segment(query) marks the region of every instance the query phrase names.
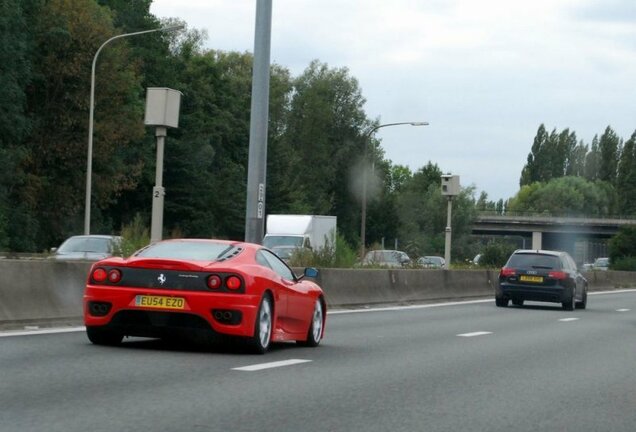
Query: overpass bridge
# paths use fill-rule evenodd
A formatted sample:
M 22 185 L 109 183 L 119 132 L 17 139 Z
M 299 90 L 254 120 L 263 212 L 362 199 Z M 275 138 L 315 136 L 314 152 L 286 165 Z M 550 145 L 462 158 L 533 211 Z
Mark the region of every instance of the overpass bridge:
M 480 213 L 474 223 L 472 230 L 473 235 L 507 236 L 522 240 L 519 247 L 535 249 L 552 249 L 568 251 L 578 262 L 588 262 L 599 256 L 607 256 L 607 240 L 617 233 L 620 227 L 630 225 L 636 225 L 636 219 L 629 218 L 560 217 L 537 215 L 517 215 L 511 214 L 501 215 L 489 213 Z

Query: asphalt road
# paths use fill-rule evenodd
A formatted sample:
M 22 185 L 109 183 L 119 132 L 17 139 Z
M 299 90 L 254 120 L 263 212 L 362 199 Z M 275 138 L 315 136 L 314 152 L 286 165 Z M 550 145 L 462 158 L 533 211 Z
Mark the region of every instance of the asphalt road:
M 153 340 L 129 339 L 120 347 L 91 346 L 83 332 L 0 337 L 0 432 L 53 431 L 501 431 L 632 431 L 636 430 L 636 292 L 590 295 L 586 311 L 565 312 L 555 305 L 534 303 L 531 307 L 495 308 L 494 301 L 400 310 L 368 311 L 361 313 L 332 314 L 328 317 L 326 338 L 318 349 L 302 348 L 292 344 L 277 345 L 265 356 L 248 355 L 228 346 L 211 349 L 171 346 Z M 294 359 L 306 362 L 246 372 L 235 368 Z

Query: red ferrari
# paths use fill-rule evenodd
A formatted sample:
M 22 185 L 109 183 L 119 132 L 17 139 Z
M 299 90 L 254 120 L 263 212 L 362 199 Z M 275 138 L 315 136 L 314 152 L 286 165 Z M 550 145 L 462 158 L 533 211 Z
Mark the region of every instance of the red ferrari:
M 262 353 L 267 351 L 271 342 L 292 341 L 311 347 L 318 346 L 323 336 L 326 313 L 326 304 L 322 289 L 315 283 L 304 277 L 317 277 L 317 269 L 307 268 L 300 278 L 275 254 L 259 245 L 233 241 L 189 239 L 159 241 L 142 249 L 129 258 L 108 258 L 97 262 L 91 267 L 84 296 L 84 318 L 88 339 L 95 344 L 112 345 L 120 343 L 124 336 L 134 336 L 160 338 L 201 335 L 205 337 L 217 335 L 237 336 L 246 339 L 255 352 Z

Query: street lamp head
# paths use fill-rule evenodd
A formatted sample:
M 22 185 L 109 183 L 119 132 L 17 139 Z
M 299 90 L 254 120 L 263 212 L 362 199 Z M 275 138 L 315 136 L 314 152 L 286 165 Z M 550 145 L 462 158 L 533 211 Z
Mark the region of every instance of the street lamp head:
M 426 126 L 430 124 L 427 122 L 411 122 L 410 125 L 413 126 Z
M 180 30 L 185 28 L 185 26 L 184 24 L 181 24 L 172 26 L 164 27 L 161 28 L 157 30 L 161 31 L 165 31 Z

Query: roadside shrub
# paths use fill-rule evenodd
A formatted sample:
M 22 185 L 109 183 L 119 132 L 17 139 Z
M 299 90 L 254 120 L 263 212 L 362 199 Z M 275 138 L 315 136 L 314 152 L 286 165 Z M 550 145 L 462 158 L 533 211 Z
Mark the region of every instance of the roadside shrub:
M 610 269 L 619 269 L 616 267 L 618 263 L 624 260 L 628 262 L 636 256 L 636 226 L 627 226 L 621 227 L 616 235 L 609 240 L 609 247 Z
M 289 265 L 293 267 L 309 267 L 332 268 L 346 268 L 353 267 L 357 259 L 356 253 L 346 241 L 343 237 L 337 234 L 335 240 L 335 248 L 332 242 L 328 242 L 327 246 L 318 251 L 307 249 L 297 249 L 290 258 Z
M 618 258 L 615 262 L 610 260 L 610 270 L 629 271 L 636 271 L 636 257 L 624 257 L 622 258 Z
M 479 261 L 479 267 L 502 267 L 506 262 L 510 256 L 516 249 L 515 245 L 511 244 L 511 243 L 494 240 L 487 244 L 483 250 L 482 255 Z
M 127 257 L 131 255 L 136 251 L 148 245 L 150 241 L 149 229 L 144 223 L 140 214 L 136 214 L 132 222 L 122 227 L 121 235 L 122 237 L 121 249 L 118 254 L 124 257 Z

